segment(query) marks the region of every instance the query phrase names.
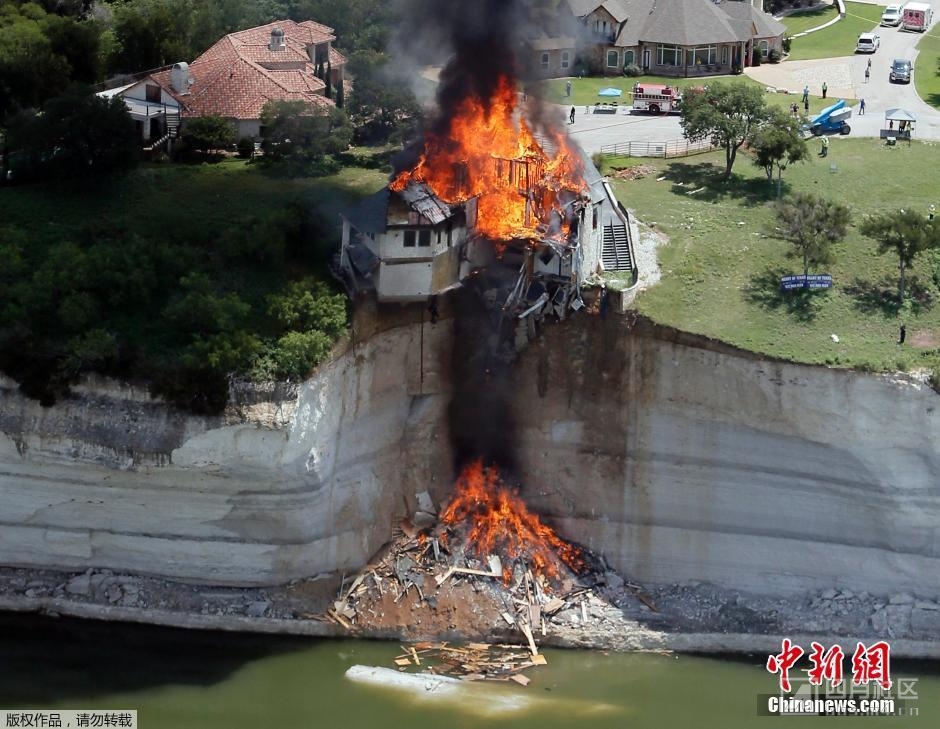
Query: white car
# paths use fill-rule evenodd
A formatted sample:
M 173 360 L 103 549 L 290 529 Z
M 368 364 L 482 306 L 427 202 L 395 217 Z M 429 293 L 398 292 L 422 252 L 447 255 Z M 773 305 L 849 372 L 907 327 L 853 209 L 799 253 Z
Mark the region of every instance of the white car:
M 898 5 L 888 5 L 885 9 L 881 17 L 880 25 L 885 26 L 897 26 L 900 24 L 902 17 L 902 6 Z
M 859 35 L 856 46 L 856 52 L 861 53 L 875 53 L 880 45 L 880 37 L 872 33 L 863 33 Z

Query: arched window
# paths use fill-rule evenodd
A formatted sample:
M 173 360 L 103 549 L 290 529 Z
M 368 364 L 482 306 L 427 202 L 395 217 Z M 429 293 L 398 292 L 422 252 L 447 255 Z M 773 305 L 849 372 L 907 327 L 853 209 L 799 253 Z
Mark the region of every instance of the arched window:
M 624 50 L 623 61 L 624 66 L 630 65 L 635 63 L 635 54 L 633 50 Z
M 615 68 L 619 67 L 619 52 L 616 50 L 608 50 L 607 55 L 607 67 L 611 68 Z

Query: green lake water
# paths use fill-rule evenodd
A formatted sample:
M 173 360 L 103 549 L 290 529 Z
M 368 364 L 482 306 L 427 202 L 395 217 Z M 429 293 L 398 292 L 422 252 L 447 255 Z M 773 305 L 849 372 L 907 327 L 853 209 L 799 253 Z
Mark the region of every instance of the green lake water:
M 511 684 L 472 684 L 457 698 L 437 698 L 351 682 L 343 674 L 353 664 L 389 666 L 401 649 L 394 643 L 324 640 L 187 631 L 85 621 L 0 615 L 0 708 L 137 709 L 141 729 L 297 729 L 331 727 L 347 729 L 419 729 L 443 727 L 581 727 L 726 728 L 771 726 L 898 727 L 940 727 L 940 675 L 935 664 L 892 662 L 893 676 L 917 677 L 917 717 L 762 717 L 757 714 L 758 695 L 774 693 L 777 680 L 762 668 L 767 656 L 731 658 L 545 650 L 549 665 L 528 671 L 532 683 L 525 688 Z M 511 709 L 493 708 L 507 702 L 523 704 Z

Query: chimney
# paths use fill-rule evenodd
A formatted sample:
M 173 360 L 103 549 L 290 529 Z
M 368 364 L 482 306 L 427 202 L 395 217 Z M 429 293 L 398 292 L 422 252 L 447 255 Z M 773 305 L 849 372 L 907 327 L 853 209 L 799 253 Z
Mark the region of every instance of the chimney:
M 271 31 L 270 43 L 269 44 L 269 50 L 276 51 L 284 50 L 285 46 L 284 39 L 284 31 L 278 27 L 274 27 Z
M 173 65 L 171 71 L 171 83 L 172 87 L 177 93 L 184 94 L 189 93 L 190 80 L 188 70 L 188 64 L 185 62 L 178 62 Z

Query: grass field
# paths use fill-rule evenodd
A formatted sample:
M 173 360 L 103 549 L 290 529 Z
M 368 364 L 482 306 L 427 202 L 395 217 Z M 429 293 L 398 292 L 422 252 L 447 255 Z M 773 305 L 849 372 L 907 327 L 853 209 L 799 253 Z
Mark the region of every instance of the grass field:
M 822 25 L 836 17 L 839 14 L 835 5 L 831 5 L 819 8 L 807 9 L 786 16 L 780 21 L 785 25 L 786 29 L 785 36 L 792 36 L 818 26 Z
M 773 226 L 772 189 L 763 173 L 745 155 L 738 158 L 733 179 L 722 183 L 723 152 L 676 160 L 635 160 L 655 167 L 656 172 L 638 181 L 614 181 L 619 199 L 655 231 L 668 235 L 669 242 L 659 248 L 662 282 L 637 297 L 638 309 L 660 322 L 727 341 L 744 348 L 792 360 L 880 370 L 907 369 L 935 365 L 940 355 L 940 311 L 933 261 L 928 253 L 915 262 L 908 287 L 917 296 L 907 322 L 908 346 L 898 347 L 897 261 L 888 255 L 878 256 L 874 242 L 860 235 L 856 227 L 865 214 L 905 207 L 926 212 L 929 204 L 936 202 L 935 190 L 913 181 L 931 179 L 940 160 L 940 148 L 918 143 L 888 149 L 876 139 L 834 139 L 828 159 L 820 160 L 814 143 L 810 161 L 790 167 L 784 174 L 785 190 L 813 191 L 850 206 L 854 222 L 845 241 L 836 246 L 833 264 L 811 268 L 811 272 L 833 274 L 834 287 L 831 291 L 779 293 L 779 276 L 801 272 L 801 260 L 787 256 L 791 246 L 770 236 Z
M 805 60 L 853 55 L 858 35 L 863 32 L 870 32 L 879 22 L 883 10 L 883 6 L 852 2 L 847 2 L 846 7 L 846 17 L 828 28 L 802 37 L 793 39 L 788 60 Z M 787 16 L 783 21 L 788 28 L 788 34 L 792 34 L 790 28 L 801 20 L 801 15 Z M 810 26 L 818 24 L 813 22 Z
M 936 108 L 940 108 L 940 75 L 938 75 L 938 58 L 940 58 L 940 31 L 935 25 L 930 33 L 921 38 L 917 46 L 919 52 L 915 61 L 915 69 L 913 79 L 918 95 L 927 103 Z

